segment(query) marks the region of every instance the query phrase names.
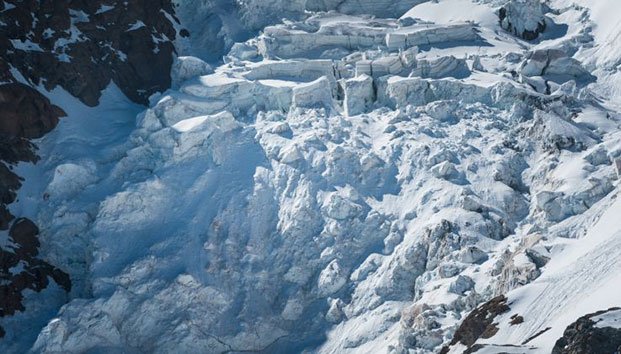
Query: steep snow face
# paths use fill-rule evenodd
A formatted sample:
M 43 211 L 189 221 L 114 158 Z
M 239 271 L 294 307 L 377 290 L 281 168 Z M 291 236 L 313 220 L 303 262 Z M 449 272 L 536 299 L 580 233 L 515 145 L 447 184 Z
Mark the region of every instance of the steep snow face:
M 447 0 L 415 6 L 400 19 L 356 15 L 368 2 L 349 12 L 347 2 L 335 12 L 310 14 L 264 28 L 260 36 L 232 45 L 224 63 L 214 69 L 197 58 L 180 58 L 173 66 L 174 89 L 152 97 L 150 107 L 132 120 L 121 114 L 113 121 L 73 120 L 45 139 L 42 149 L 44 168 L 23 168 L 28 177 L 17 206 L 48 227 L 42 231 L 45 255 L 68 270 L 76 284 L 72 299 L 44 326 L 31 350 L 35 352 L 207 352 L 428 353 L 450 343 L 461 319 L 479 304 L 504 293 L 525 321 L 511 326 L 508 312 L 490 346 L 519 345 L 536 331 L 554 325 L 554 330 L 527 348 L 548 352 L 567 324 L 595 308 L 586 305 L 569 311 L 582 290 L 604 295 L 616 278 L 619 223 L 616 196 L 621 163 L 620 117 L 606 93 L 611 73 L 594 71 L 580 54 L 603 44 L 592 39 L 588 7 L 565 6 L 565 1 L 552 2 L 549 30 L 534 44 L 503 30 L 495 12 L 502 3 Z M 190 46 L 209 46 L 208 33 L 240 29 L 221 14 L 222 26 L 198 28 Z M 101 112 L 76 109 L 68 115 L 110 114 L 122 104 L 111 87 Z M 187 2 L 178 15 L 198 21 L 211 4 Z M 446 349 L 459 353 L 478 340 L 453 344 Z M 230 8 L 236 11 L 265 5 L 250 2 Z M 49 206 L 34 202 L 44 192 Z M 612 296 L 606 299 L 608 308 L 620 301 Z M 286 9 L 297 12 L 296 1 Z M 602 271 L 593 277 L 590 266 Z M 556 312 L 557 303 L 568 311 Z M 135 106 L 124 114 L 138 113 Z

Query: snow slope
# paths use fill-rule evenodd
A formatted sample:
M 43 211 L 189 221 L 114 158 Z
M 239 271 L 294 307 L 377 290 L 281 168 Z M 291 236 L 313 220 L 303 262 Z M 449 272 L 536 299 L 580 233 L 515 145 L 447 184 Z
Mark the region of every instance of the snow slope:
M 179 86 L 152 97 L 148 110 L 128 103 L 111 85 L 98 108 L 87 109 L 59 90 L 49 94 L 70 113 L 57 130 L 40 141 L 42 164 L 20 167 L 26 182 L 14 207 L 42 225 L 42 253 L 70 274 L 75 285 L 71 300 L 54 314 L 55 302 L 28 332 L 29 338 L 6 350 L 42 353 L 123 352 L 137 353 L 200 352 L 429 353 L 450 342 L 461 320 L 478 305 L 499 294 L 509 294 L 512 312 L 502 315 L 498 333 L 481 344 L 518 345 L 541 329 L 552 328 L 520 349 L 548 353 L 567 325 L 583 314 L 621 304 L 613 288 L 618 283 L 620 231 L 618 189 L 621 143 L 616 66 L 618 45 L 610 41 L 620 30 L 599 2 L 551 1 L 548 31 L 531 43 L 502 30 L 495 17 L 499 1 L 440 0 L 422 3 L 405 12 L 360 14 L 343 5 L 340 12 L 314 13 L 298 12 L 297 3 L 288 4 L 292 20 L 252 23 L 263 32 L 241 44 L 255 29 L 239 27 L 243 6 L 230 13 L 215 3 L 187 2 L 178 14 L 196 36 L 181 44 L 189 51 L 212 44 L 213 34 L 224 38 L 220 49 L 233 48 L 213 73 L 198 59 L 179 60 L 173 81 Z M 199 28 L 204 15 L 216 7 L 222 12 L 217 25 Z M 525 318 L 518 327 L 506 324 L 514 311 Z M 25 321 L 3 324 L 14 337 Z

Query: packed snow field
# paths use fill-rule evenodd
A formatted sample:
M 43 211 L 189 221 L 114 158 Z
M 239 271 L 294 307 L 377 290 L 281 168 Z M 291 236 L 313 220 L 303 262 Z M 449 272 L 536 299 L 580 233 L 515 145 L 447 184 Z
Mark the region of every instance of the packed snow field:
M 20 175 L 27 177 L 18 202 L 10 206 L 41 224 L 41 254 L 71 275 L 74 286 L 67 305 L 63 293 L 52 288 L 32 300 L 37 309 L 0 319 L 8 334 L 0 346 L 3 352 L 70 353 L 239 353 L 404 353 L 461 352 L 476 343 L 482 352 L 550 353 L 567 326 L 583 315 L 621 305 L 618 285 L 621 281 L 621 202 L 618 185 L 621 163 L 621 24 L 615 16 L 621 6 L 616 0 L 564 0 L 515 2 L 498 14 L 503 1 L 440 0 L 423 2 L 346 1 L 333 12 L 326 2 L 311 0 L 311 11 L 295 8 L 296 3 L 265 2 L 245 23 L 262 29 L 259 35 L 242 42 L 238 23 L 221 14 L 226 37 L 221 46 L 231 49 L 218 66 L 191 56 L 177 57 L 172 71 L 173 89 L 151 97 L 148 110 L 128 102 L 114 85 L 107 88 L 98 107 L 87 108 L 59 88 L 48 95 L 66 106 L 69 117 L 39 142 L 42 163 L 20 166 Z M 469 343 L 452 340 L 462 320 L 479 305 L 502 294 L 511 308 L 494 319 L 497 332 Z M 200 5 L 179 1 L 181 19 L 191 15 L 199 33 L 211 34 L 215 28 L 200 26 Z M 201 36 L 178 45 L 180 53 L 199 55 L 209 40 Z M 598 326 L 620 328 L 621 311 L 610 311 L 596 318 Z M 261 18 L 282 7 L 291 20 Z

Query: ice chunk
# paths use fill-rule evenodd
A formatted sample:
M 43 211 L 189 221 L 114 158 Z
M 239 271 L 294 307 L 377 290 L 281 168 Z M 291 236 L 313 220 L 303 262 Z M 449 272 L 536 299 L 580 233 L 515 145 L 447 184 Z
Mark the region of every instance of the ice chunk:
M 229 131 L 235 129 L 240 126 L 231 113 L 227 112 L 222 112 L 215 115 L 200 116 L 187 119 L 180 121 L 173 125 L 172 128 L 178 132 L 185 133 L 185 132 L 209 129 L 212 127 L 216 127 L 223 131 Z
M 460 295 L 462 295 L 467 291 L 473 289 L 475 284 L 471 277 L 460 275 L 449 285 L 449 292 Z
M 330 295 L 335 293 L 343 287 L 347 281 L 347 277 L 343 270 L 340 266 L 337 260 L 334 260 L 328 264 L 324 270 L 322 270 L 319 276 L 317 288 L 320 293 L 324 296 Z
M 459 256 L 459 260 L 465 263 L 478 263 L 478 264 L 482 263 L 488 259 L 488 255 L 480 249 L 474 246 L 469 246 L 461 251 Z
M 344 107 L 346 115 L 351 116 L 366 112 L 367 110 L 375 99 L 375 94 L 373 84 L 373 79 L 369 76 L 365 74 L 360 75 L 360 76 L 344 81 L 344 90 L 345 92 Z
M 543 11 L 543 6 L 540 0 L 512 0 L 499 10 L 498 14 L 501 27 L 517 36 L 527 40 L 535 40 L 546 28 L 546 20 Z
M 191 78 L 208 74 L 213 73 L 213 70 L 209 64 L 198 58 L 190 56 L 183 56 L 175 58 L 171 70 L 172 85 L 176 87 L 185 81 Z
M 67 163 L 59 165 L 55 168 L 53 178 L 46 190 L 47 195 L 53 198 L 59 198 L 61 197 L 68 198 L 81 191 L 89 185 L 93 183 L 97 180 L 96 171 L 96 165 L 91 161 L 88 161 L 80 163 Z
M 542 76 L 552 81 L 559 83 L 563 83 L 572 80 L 591 81 L 593 78 L 589 72 L 582 67 L 581 63 L 577 60 L 568 56 L 564 51 L 557 49 L 545 49 L 532 52 L 526 61 L 524 61 L 520 68 L 520 74 L 531 77 L 536 76 Z
M 300 84 L 293 89 L 293 94 L 292 105 L 295 107 L 314 108 L 321 107 L 327 108 L 328 107 L 332 107 L 332 88 L 329 80 L 324 76 L 310 83 Z

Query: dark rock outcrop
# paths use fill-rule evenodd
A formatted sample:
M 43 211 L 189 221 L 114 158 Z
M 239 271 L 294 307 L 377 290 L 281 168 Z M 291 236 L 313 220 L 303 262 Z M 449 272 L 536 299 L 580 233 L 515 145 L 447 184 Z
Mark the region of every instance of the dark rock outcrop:
M 0 316 L 12 315 L 17 311 L 24 311 L 22 301 L 23 297 L 22 292 L 26 289 L 30 289 L 38 292 L 48 287 L 50 277 L 67 292 L 71 290 L 71 283 L 68 275 L 59 269 L 40 259 L 36 258 L 38 254 L 39 242 L 37 237 L 39 230 L 33 222 L 25 218 L 20 218 L 14 222 L 9 232 L 9 241 L 12 245 L 4 249 L 0 248 L 0 278 L 3 282 L 0 286 Z
M 499 331 L 494 321 L 497 316 L 510 310 L 507 299 L 503 294 L 490 300 L 471 312 L 463 321 L 456 331 L 450 344 L 442 349 L 440 353 L 448 353 L 450 347 L 460 343 L 470 348 L 474 346 L 476 342 L 479 338 L 490 338 Z
M 174 46 L 172 42 L 176 36 L 174 10 L 170 0 L 135 0 L 131 1 L 109 0 L 8 0 L 0 4 L 0 53 L 4 61 L 10 63 L 26 78 L 34 84 L 42 84 L 48 91 L 59 85 L 91 107 L 97 104 L 102 90 L 112 81 L 131 99 L 139 103 L 146 103 L 149 96 L 155 92 L 169 88 L 171 79 L 169 74 L 173 59 Z
M 36 146 L 28 139 L 41 137 L 50 131 L 57 125 L 59 118 L 66 114 L 58 107 L 51 104 L 49 100 L 33 88 L 20 83 L 9 83 L 0 86 L 0 231 L 10 229 L 0 248 L 0 317 L 13 315 L 17 311 L 24 311 L 23 291 L 27 289 L 39 292 L 49 285 L 50 278 L 68 292 L 71 288 L 71 282 L 68 275 L 56 267 L 39 258 L 39 230 L 33 222 L 25 218 L 14 219 L 7 206 L 14 202 L 17 196 L 17 190 L 22 186 L 22 180 L 13 170 L 13 166 L 20 162 L 37 162 Z M 0 327 L 0 337 L 4 336 L 5 330 Z M 8 74 L 6 79 L 13 79 Z M 0 237 L 5 238 L 3 231 Z
M 53 129 L 65 112 L 32 87 L 39 84 L 49 91 L 59 86 L 89 106 L 97 106 L 102 91 L 112 81 L 133 101 L 145 104 L 151 94 L 168 89 L 171 83 L 170 70 L 173 60 L 177 21 L 171 0 L 7 0 L 0 3 L 0 229 L 3 240 L 0 250 L 0 317 L 13 315 L 16 311 L 24 311 L 23 291 L 29 289 L 38 292 L 48 287 L 51 279 L 68 292 L 72 289 L 68 274 L 39 258 L 39 228 L 31 221 L 11 214 L 8 205 L 14 202 L 23 180 L 13 172 L 13 166 L 20 162 L 35 163 L 38 159 L 35 146 L 29 139 L 40 138 Z M 0 327 L 0 337 L 5 336 L 5 330 Z M 16 71 L 24 78 L 16 80 Z M 31 87 L 18 81 L 27 81 Z
M 621 329 L 609 327 L 596 327 L 595 317 L 614 311 L 621 310 L 620 308 L 612 308 L 607 310 L 595 312 L 581 317 L 566 328 L 561 338 L 557 340 L 551 354 L 613 354 L 618 353 L 621 346 Z
M 9 137 L 34 138 L 38 138 L 50 131 L 56 126 L 60 117 L 66 116 L 65 112 L 59 107 L 51 104 L 50 101 L 36 90 L 26 85 L 19 83 L 11 83 L 0 86 L 0 132 Z

